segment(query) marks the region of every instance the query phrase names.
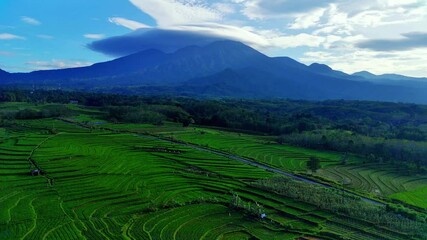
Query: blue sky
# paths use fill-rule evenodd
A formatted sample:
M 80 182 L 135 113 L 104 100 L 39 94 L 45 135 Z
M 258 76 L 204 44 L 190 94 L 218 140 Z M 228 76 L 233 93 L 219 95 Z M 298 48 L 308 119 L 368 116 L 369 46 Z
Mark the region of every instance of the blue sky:
M 173 42 L 175 34 L 190 36 L 201 34 L 208 37 L 223 38 L 241 41 L 271 56 L 283 55 L 292 57 L 304 63 L 320 62 L 349 73 L 366 70 L 379 74 L 386 73 L 398 73 L 413 76 L 427 76 L 427 0 L 421 0 L 259 0 L 225 0 L 219 1 L 197 0 L 106 0 L 102 1 L 86 0 L 45 0 L 41 1 L 27 0 L 1 0 L 0 5 L 0 68 L 12 72 L 24 72 L 41 69 L 63 68 L 89 65 L 96 62 L 105 61 L 129 52 L 146 49 L 155 46 L 161 48 Z M 118 42 L 125 49 L 121 52 L 113 51 Z M 179 44 L 189 44 L 197 38 L 190 37 Z M 152 34 L 157 31 L 163 34 Z

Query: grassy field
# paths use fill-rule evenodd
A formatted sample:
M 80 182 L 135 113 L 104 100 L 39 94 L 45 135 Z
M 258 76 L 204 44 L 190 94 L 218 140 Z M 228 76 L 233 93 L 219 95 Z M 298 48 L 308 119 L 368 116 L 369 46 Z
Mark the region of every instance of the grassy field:
M 363 236 L 378 236 L 374 229 L 366 233 L 355 230 L 347 232 L 348 225 L 341 223 L 340 217 L 321 211 L 316 211 L 313 207 L 251 188 L 246 184 L 250 181 L 271 176 L 269 172 L 234 161 L 205 153 L 201 154 L 192 149 L 160 141 L 142 138 L 131 134 L 114 134 L 107 132 L 91 132 L 67 124 L 55 126 L 60 132 L 54 135 L 46 135 L 34 130 L 41 126 L 42 121 L 26 121 L 25 125 L 32 127 L 23 132 L 14 132 L 13 136 L 1 145 L 1 164 L 2 190 L 0 223 L 1 231 L 12 233 L 11 239 L 121 239 L 248 239 L 252 237 L 260 239 L 293 239 L 297 237 L 316 236 L 332 232 L 344 232 L 352 238 L 363 238 Z M 228 204 L 231 191 L 235 192 L 248 201 L 256 201 L 264 205 L 271 221 L 261 221 L 229 208 Z M 33 177 L 28 174 L 30 166 L 27 160 L 31 157 L 46 172 L 46 176 Z M 394 232 L 389 230 L 383 235 L 393 240 Z M 173 153 L 164 152 L 159 149 L 174 149 Z M 54 179 L 53 186 L 47 179 Z M 284 226 L 292 226 L 291 232 Z M 363 222 L 354 221 L 363 226 Z M 50 121 L 43 121 L 50 125 Z
M 127 124 L 105 125 L 110 128 L 140 132 L 148 132 L 165 137 L 216 149 L 253 159 L 259 162 L 273 166 L 291 172 L 300 172 L 304 173 L 307 171 L 306 162 L 311 157 L 316 157 L 320 159 L 322 168 L 315 175 L 335 182 L 344 186 L 350 189 L 374 196 L 392 198 L 422 208 L 426 208 L 424 199 L 427 199 L 427 192 L 422 190 L 427 186 L 427 175 L 416 175 L 405 172 L 389 165 L 379 164 L 365 164 L 363 158 L 351 156 L 345 165 L 341 165 L 342 153 L 320 151 L 290 146 L 276 144 L 271 142 L 271 138 L 263 136 L 258 136 L 198 127 L 194 128 L 183 128 L 177 124 L 169 123 L 164 126 L 158 127 L 150 125 Z M 406 197 L 397 197 L 401 192 Z
M 415 198 L 423 199 L 427 199 L 427 193 L 420 191 L 412 191 L 427 186 L 427 176 L 423 175 L 405 174 L 405 172 L 400 170 L 395 167 L 390 167 L 389 165 L 357 164 L 354 165 L 342 166 L 343 165 L 326 168 L 319 171 L 318 175 L 342 183 L 347 187 L 368 193 L 373 195 L 382 196 L 389 196 L 395 199 L 394 194 L 404 192 L 409 196 L 410 195 Z M 426 207 L 423 204 L 419 204 L 415 201 L 407 201 L 402 197 L 402 201 L 421 207 Z
M 201 239 L 408 239 L 407 235 L 392 229 L 377 226 L 371 222 L 317 209 L 311 205 L 252 187 L 251 183 L 256 180 L 273 177 L 273 173 L 223 157 L 180 145 L 142 136 L 137 134 L 83 127 L 57 119 L 41 119 L 37 120 L 19 120 L 13 125 L 0 129 L 0 239 Z M 322 158 L 322 167 L 335 166 L 341 157 L 339 153 L 321 152 L 267 143 L 267 138 L 200 128 L 183 128 L 175 124 L 170 123 L 161 127 L 149 125 L 131 125 L 95 124 L 103 127 L 154 133 L 231 152 L 291 171 L 305 171 L 305 162 L 310 155 Z M 234 193 L 249 203 L 262 205 L 268 217 L 264 220 L 229 206 Z M 97 111 L 76 109 L 76 115 L 73 119 L 86 122 L 97 122 L 99 117 Z M 36 169 L 35 163 L 46 175 L 30 176 L 30 171 Z M 94 118 L 87 117 L 89 111 L 94 112 Z
M 415 190 L 397 193 L 390 195 L 390 198 L 396 199 L 422 208 L 427 209 L 427 200 L 426 202 L 427 196 L 427 187 L 424 183 L 421 187 L 415 188 Z
M 342 154 L 331 152 L 323 152 L 295 147 L 276 144 L 272 143 L 271 138 L 269 137 L 258 136 L 198 127 L 196 128 L 184 128 L 177 124 L 169 123 L 164 126 L 156 127 L 152 125 L 122 124 L 115 125 L 109 124 L 104 126 L 115 129 L 134 131 L 143 133 L 145 132 L 152 133 L 164 137 L 192 143 L 202 146 L 212 148 L 257 160 L 259 162 L 273 166 L 288 171 L 306 171 L 306 163 L 310 157 L 317 157 L 321 159 L 321 165 L 324 167 L 332 165 L 336 165 L 340 161 Z M 356 157 L 352 157 L 350 161 L 357 161 Z

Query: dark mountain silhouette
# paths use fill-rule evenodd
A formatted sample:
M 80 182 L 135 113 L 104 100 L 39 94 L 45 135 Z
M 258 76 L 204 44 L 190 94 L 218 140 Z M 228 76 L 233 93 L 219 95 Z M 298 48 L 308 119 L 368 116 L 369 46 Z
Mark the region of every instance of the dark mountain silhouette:
M 318 100 L 325 99 L 349 99 L 418 102 L 427 103 L 427 97 L 424 89 L 410 84 L 405 86 L 393 84 L 395 76 L 382 75 L 381 79 L 389 77 L 394 77 L 389 81 L 373 81 L 374 75 L 363 73 L 350 75 L 333 69 L 326 65 L 315 63 L 309 66 L 305 65 L 287 57 L 269 57 L 241 43 L 232 41 L 218 41 L 203 47 L 191 46 L 183 48 L 173 53 L 166 53 L 156 50 L 147 50 L 106 62 L 78 68 L 10 74 L 0 70 L 0 84 L 19 86 L 29 86 L 86 90 L 139 94 L 176 94 L 183 95 L 276 98 L 274 97 Z
M 1 69 L 0 70 L 0 78 L 4 78 L 9 77 L 10 74 L 7 72 Z

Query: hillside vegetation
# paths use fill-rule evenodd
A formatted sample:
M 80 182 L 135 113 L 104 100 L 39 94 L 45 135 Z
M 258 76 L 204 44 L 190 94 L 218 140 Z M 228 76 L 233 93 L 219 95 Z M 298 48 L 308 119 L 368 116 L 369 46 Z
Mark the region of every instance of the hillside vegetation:
M 408 146 L 424 145 L 424 139 L 397 133 L 410 127 L 417 130 L 420 136 L 424 136 L 424 106 L 365 102 L 320 102 L 208 100 L 127 97 L 123 96 L 59 92 L 26 92 L 10 91 L 1 93 L 0 116 L 0 173 L 1 177 L 0 218 L 0 233 L 10 239 L 296 239 L 425 239 L 427 230 L 427 214 L 425 205 L 427 180 L 425 161 L 409 157 L 415 153 L 402 151 L 403 159 L 389 158 L 384 154 L 391 148 L 383 147 L 383 152 L 360 152 L 356 143 L 345 149 L 336 148 L 328 133 L 363 139 L 367 146 L 396 141 Z M 334 118 L 339 109 L 327 116 L 315 112 L 325 104 L 335 104 L 347 109 L 358 105 L 365 117 L 355 121 L 367 128 L 382 125 L 394 128 L 392 132 L 378 130 L 369 137 L 362 128 L 358 131 L 342 126 L 357 118 L 351 117 Z M 316 136 L 325 135 L 327 141 L 315 146 L 303 146 L 298 136 Z M 382 110 L 392 106 L 396 109 L 393 113 Z M 309 163 L 319 161 L 318 167 L 313 169 Z M 68 104 L 70 100 L 79 101 L 80 105 Z M 396 114 L 393 122 L 385 116 Z M 295 136 L 295 142 L 289 141 L 289 136 Z M 298 125 L 311 126 L 298 129 Z

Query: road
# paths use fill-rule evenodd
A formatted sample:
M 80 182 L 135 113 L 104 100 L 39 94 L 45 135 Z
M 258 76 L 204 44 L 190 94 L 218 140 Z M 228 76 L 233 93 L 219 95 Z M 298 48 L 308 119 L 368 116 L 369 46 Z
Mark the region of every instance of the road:
M 288 177 L 292 178 L 296 180 L 315 185 L 320 186 L 327 188 L 336 188 L 336 187 L 310 179 L 288 172 L 279 169 L 257 162 L 250 159 L 239 156 L 229 153 L 222 152 L 214 149 L 201 147 L 195 144 L 179 142 L 158 137 L 150 135 L 138 134 L 138 136 L 150 139 L 163 141 L 184 146 L 200 151 L 206 152 L 231 159 L 237 161 L 266 170 L 272 172 Z M 376 205 L 381 206 L 385 206 L 385 204 L 381 202 L 370 199 L 344 189 L 339 189 L 345 192 L 350 195 L 358 197 L 365 202 Z
M 222 152 L 214 149 L 201 147 L 197 145 L 185 142 L 181 142 L 168 139 L 152 135 L 142 134 L 138 134 L 134 132 L 128 131 L 123 131 L 123 132 L 136 134 L 138 136 L 149 139 L 162 141 L 180 145 L 184 146 L 200 151 L 206 152 L 234 160 L 272 172 L 301 181 L 306 183 L 333 189 L 338 189 L 337 187 L 323 183 L 310 179 L 288 172 L 257 162 L 253 160 L 236 155 L 229 153 Z M 347 190 L 339 188 L 339 190 L 345 192 L 350 195 L 358 197 L 363 201 L 372 204 L 379 206 L 387 206 L 383 203 L 372 199 L 367 198 L 363 196 Z M 58 119 L 65 122 L 80 126 L 90 128 L 87 125 L 69 120 L 65 119 Z M 98 127 L 102 129 L 109 131 L 116 131 L 113 129 Z

